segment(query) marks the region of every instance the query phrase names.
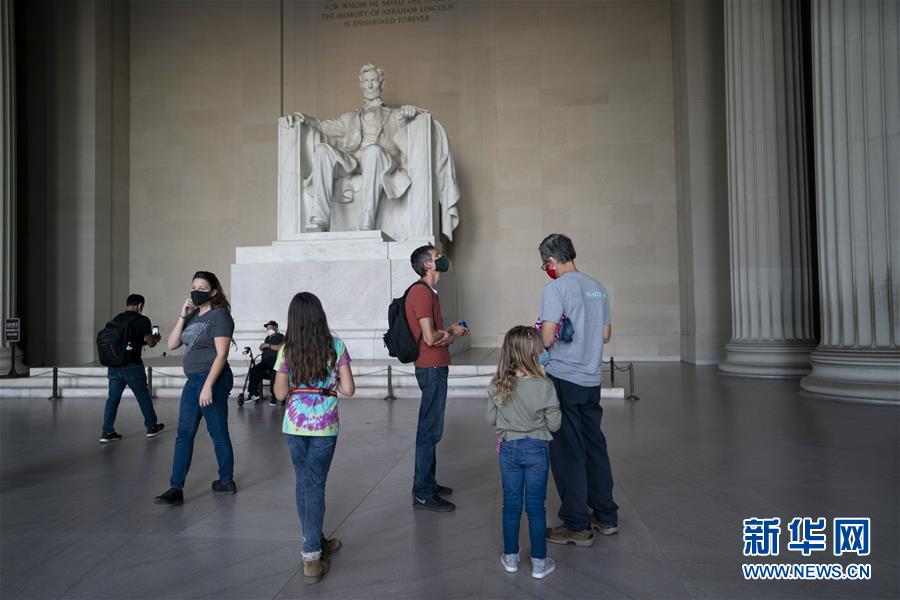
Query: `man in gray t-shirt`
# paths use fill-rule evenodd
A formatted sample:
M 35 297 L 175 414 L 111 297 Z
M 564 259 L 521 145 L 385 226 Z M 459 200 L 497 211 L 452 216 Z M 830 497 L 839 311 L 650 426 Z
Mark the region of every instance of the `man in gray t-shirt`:
M 600 282 L 578 271 L 574 261 L 576 254 L 571 240 L 562 234 L 551 234 L 539 246 L 543 269 L 552 280 L 543 289 L 540 305 L 541 334 L 547 352 L 544 356 L 545 368 L 555 386 L 563 417 L 561 429 L 554 433 L 550 448 L 551 466 L 561 501 L 559 516 L 564 525 L 547 530 L 549 542 L 587 547 L 594 544 L 594 530 L 606 536 L 618 532 L 618 507 L 612 497 L 613 481 L 605 438 L 601 430 L 602 410 L 600 403 L 603 346 L 611 337 L 611 322 L 607 290 Z

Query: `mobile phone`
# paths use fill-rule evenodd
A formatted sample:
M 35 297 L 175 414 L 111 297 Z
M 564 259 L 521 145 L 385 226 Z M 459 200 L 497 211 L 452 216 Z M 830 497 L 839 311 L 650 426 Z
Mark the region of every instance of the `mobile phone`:
M 160 331 L 159 326 L 153 326 L 152 329 L 152 335 L 154 336 L 158 336 L 160 335 Z
M 460 320 L 459 323 L 462 327 L 468 329 L 467 322 L 464 320 Z

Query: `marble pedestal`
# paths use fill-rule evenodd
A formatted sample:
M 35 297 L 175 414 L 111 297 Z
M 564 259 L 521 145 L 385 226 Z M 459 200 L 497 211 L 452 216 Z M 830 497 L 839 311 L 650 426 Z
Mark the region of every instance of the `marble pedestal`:
M 297 240 L 277 241 L 268 246 L 236 247 L 236 260 L 231 269 L 232 311 L 236 326 L 234 337 L 237 347 L 232 353 L 238 354 L 248 345 L 255 353 L 266 335 L 262 324 L 271 319 L 277 320 L 283 332 L 287 327 L 287 312 L 292 297 L 299 291 L 310 291 L 321 299 L 333 333 L 344 340 L 353 359 L 389 359 L 382 337 L 387 330 L 387 311 L 392 298 L 399 297 L 410 284 L 418 278 L 410 266 L 410 253 L 419 246 L 435 242 L 433 237 L 394 242 L 380 231 L 347 231 L 301 234 Z M 452 269 L 441 277 L 439 289 L 445 323 L 450 323 L 465 317 L 458 314 L 458 285 Z M 453 353 L 468 349 L 468 338 L 462 338 L 451 346 Z

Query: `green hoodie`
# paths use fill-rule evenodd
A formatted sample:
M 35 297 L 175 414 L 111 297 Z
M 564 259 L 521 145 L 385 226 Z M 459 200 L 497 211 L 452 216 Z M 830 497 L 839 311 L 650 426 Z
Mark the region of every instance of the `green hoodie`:
M 552 437 L 550 432 L 557 431 L 561 424 L 561 416 L 558 399 L 553 385 L 549 379 L 517 378 L 516 388 L 512 397 L 505 405 L 500 405 L 500 399 L 495 397 L 494 390 L 489 386 L 489 398 L 486 417 L 488 424 L 492 425 L 501 439 L 506 441 L 527 438 L 551 441 Z

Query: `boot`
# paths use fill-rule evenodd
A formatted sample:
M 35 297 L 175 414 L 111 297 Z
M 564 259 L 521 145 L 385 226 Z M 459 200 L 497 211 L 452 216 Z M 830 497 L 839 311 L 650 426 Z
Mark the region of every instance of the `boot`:
M 334 553 L 342 547 L 342 542 L 336 538 L 326 539 L 323 534 L 320 539 L 320 545 L 323 556 L 326 556 Z
M 303 566 L 304 582 L 307 584 L 316 584 L 322 579 L 329 569 L 329 561 L 323 554 L 319 558 L 311 559 L 303 558 Z

